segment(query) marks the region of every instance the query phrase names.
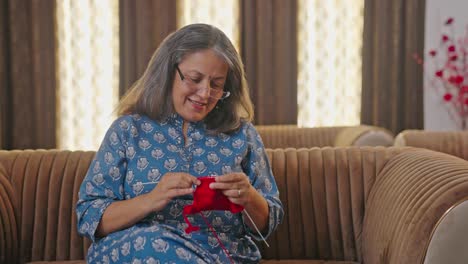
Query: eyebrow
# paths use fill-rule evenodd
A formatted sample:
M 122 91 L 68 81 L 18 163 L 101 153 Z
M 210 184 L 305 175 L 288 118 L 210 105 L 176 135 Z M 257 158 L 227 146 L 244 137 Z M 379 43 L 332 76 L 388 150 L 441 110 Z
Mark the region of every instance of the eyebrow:
M 222 76 L 216 77 L 211 78 L 211 80 L 218 80 L 227 79 L 227 74 L 226 76 Z M 202 76 L 206 76 L 206 74 L 204 74 L 196 70 L 190 70 L 188 71 L 189 73 L 192 72 Z

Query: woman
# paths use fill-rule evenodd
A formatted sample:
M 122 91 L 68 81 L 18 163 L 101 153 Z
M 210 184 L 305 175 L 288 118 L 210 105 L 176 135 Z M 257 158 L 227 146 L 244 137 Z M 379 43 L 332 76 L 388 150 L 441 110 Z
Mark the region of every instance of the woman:
M 81 186 L 77 205 L 78 227 L 80 234 L 88 236 L 93 242 L 86 257 L 88 262 L 187 263 L 257 263 L 262 258 L 252 238 L 259 239 L 272 233 L 283 218 L 283 211 L 277 187 L 261 140 L 251 123 L 253 112 L 241 59 L 229 39 L 217 28 L 204 24 L 194 24 L 182 28 L 167 37 L 154 54 L 144 74 L 121 101 L 118 109 L 120 117 L 110 126 Z M 184 231 L 187 225 L 183 217 L 183 207 L 193 203 L 194 186 L 200 185 L 199 177 L 208 175 L 215 176 L 215 181 L 208 186 L 223 193 L 229 201 L 245 208 L 240 214 L 219 210 L 190 215 L 190 223 L 201 227 L 200 231 L 188 234 Z M 256 226 L 262 234 L 256 233 Z

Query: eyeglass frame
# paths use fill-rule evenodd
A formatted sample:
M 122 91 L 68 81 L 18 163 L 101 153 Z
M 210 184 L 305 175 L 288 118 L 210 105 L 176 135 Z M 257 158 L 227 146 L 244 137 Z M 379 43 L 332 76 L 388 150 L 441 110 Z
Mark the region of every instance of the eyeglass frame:
M 193 82 L 190 78 L 190 77 L 187 78 L 181 71 L 177 64 L 175 64 L 175 68 L 182 82 L 183 81 L 190 89 L 194 90 L 191 88 L 197 85 Z M 228 91 L 223 90 L 225 89 L 220 89 L 222 92 L 221 96 L 218 98 L 212 96 L 212 91 L 214 91 L 218 90 L 210 87 L 209 93 L 209 97 L 216 100 L 223 100 L 229 97 L 231 93 Z M 201 90 L 197 86 L 196 91 Z M 186 81 L 185 79 L 189 79 L 191 81 Z

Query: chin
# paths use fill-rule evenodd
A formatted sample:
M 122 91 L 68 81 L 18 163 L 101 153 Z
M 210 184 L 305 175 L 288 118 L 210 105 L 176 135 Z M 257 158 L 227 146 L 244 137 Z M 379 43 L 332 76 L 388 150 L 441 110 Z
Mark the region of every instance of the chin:
M 182 118 L 185 118 L 183 119 L 189 122 L 198 122 L 203 120 L 206 116 L 206 115 L 201 116 L 197 115 L 196 116 L 192 115 L 188 115 Z

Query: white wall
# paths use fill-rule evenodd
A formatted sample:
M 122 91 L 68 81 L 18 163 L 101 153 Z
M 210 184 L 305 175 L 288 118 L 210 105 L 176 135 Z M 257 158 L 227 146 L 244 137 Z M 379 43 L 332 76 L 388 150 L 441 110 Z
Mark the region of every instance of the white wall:
M 456 20 L 454 22 L 455 36 L 459 37 L 463 35 L 465 28 L 468 23 L 468 0 L 426 0 L 425 42 L 425 56 L 424 60 L 426 61 L 425 68 L 426 70 L 424 80 L 424 125 L 426 130 L 457 130 L 457 127 L 448 114 L 441 95 L 430 86 L 428 77 L 433 75 L 436 70 L 434 66 L 427 57 L 428 51 L 438 47 L 443 31 L 444 23 L 448 17 L 452 17 Z

